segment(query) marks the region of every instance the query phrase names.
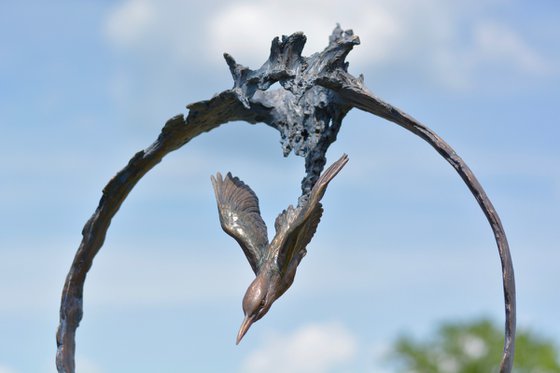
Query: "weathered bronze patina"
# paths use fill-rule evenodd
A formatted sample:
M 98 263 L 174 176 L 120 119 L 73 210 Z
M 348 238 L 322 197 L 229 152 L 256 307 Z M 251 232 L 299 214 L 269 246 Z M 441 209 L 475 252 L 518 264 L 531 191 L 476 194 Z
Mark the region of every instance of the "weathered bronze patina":
M 256 277 L 247 290 L 242 304 L 245 317 L 237 336 L 237 345 L 253 323 L 263 317 L 269 310 L 273 302 L 281 296 L 293 283 L 297 268 L 301 260 L 306 254 L 306 248 L 315 233 L 323 212 L 320 201 L 324 194 L 329 183 L 348 161 L 348 155 L 344 155 L 321 175 L 309 193 L 301 197 L 297 207 L 290 206 L 279 215 L 275 222 L 276 235 L 269 244 L 266 225 L 261 216 L 257 197 L 250 187 L 229 173 L 224 178 L 218 173 L 212 180 L 216 197 L 221 225 L 224 231 L 231 236 L 239 243 L 256 275 Z
M 154 143 L 135 154 L 129 162 L 105 187 L 97 209 L 85 225 L 82 232 L 83 238 L 66 279 L 63 290 L 60 311 L 60 323 L 57 333 L 57 368 L 59 372 L 75 373 L 75 333 L 83 314 L 83 290 L 86 276 L 103 242 L 112 219 L 131 190 L 142 177 L 169 153 L 181 147 L 197 136 L 230 121 L 262 122 L 280 131 L 284 155 L 292 152 L 305 158 L 306 175 L 302 182 L 302 196 L 293 212 L 287 213 L 280 220 L 292 217 L 301 223 L 280 222 L 277 235 L 267 250 L 289 256 L 279 261 L 283 267 L 293 265 L 301 259 L 303 242 L 311 239 L 320 198 L 332 176 L 319 179 L 325 165 L 327 148 L 335 141 L 345 115 L 354 107 L 388 120 L 421 137 L 451 164 L 470 189 L 491 225 L 501 259 L 505 309 L 505 340 L 500 373 L 512 372 L 515 335 L 515 285 L 512 261 L 506 236 L 498 215 L 484 190 L 470 169 L 449 145 L 429 128 L 407 114 L 375 96 L 364 86 L 362 77 L 357 78 L 348 73 L 345 58 L 359 40 L 351 31 L 336 27 L 325 50 L 307 57 L 301 55 L 306 39 L 301 32 L 273 40 L 269 58 L 260 69 L 253 70 L 237 64 L 231 56 L 224 55 L 234 78 L 234 87 L 218 94 L 211 99 L 188 105 L 188 116 L 179 115 L 168 120 Z M 259 264 L 259 257 L 253 253 L 247 256 L 258 276 L 247 292 L 244 308 L 247 315 L 238 337 L 242 337 L 250 324 L 263 315 L 277 295 L 289 287 L 281 282 L 291 281 L 288 269 L 280 280 L 268 278 L 273 270 L 265 270 L 269 264 Z M 249 251 L 248 244 L 255 245 L 256 253 L 266 243 L 260 227 L 250 231 L 246 229 L 244 235 L 252 235 L 251 242 L 237 232 L 230 233 Z M 262 299 L 256 292 L 276 286 L 260 312 Z M 225 180 L 217 177 L 214 185 L 236 183 L 234 178 L 226 176 Z M 218 200 L 236 200 L 224 192 L 217 192 Z M 240 182 L 237 190 L 252 198 L 252 194 Z M 277 81 L 283 88 L 272 90 L 268 89 Z M 252 220 L 242 219 L 245 224 L 257 224 L 254 215 Z M 335 169 L 343 166 L 345 159 L 335 163 Z M 301 236 L 302 244 L 288 242 Z M 232 228 L 226 216 L 225 230 Z M 275 239 L 287 241 L 275 245 Z M 228 207 L 222 207 L 220 212 L 227 211 Z M 240 211 L 230 206 L 229 211 Z M 281 233 L 284 228 L 291 232 Z

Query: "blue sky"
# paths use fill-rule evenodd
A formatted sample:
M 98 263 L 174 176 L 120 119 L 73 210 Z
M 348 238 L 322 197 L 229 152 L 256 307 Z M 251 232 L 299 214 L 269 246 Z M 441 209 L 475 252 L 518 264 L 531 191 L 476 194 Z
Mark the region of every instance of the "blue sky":
M 233 84 L 221 53 L 228 51 L 241 63 L 256 68 L 266 60 L 272 37 L 302 30 L 308 37 L 306 55 L 322 49 L 337 21 L 360 36 L 362 42 L 348 57 L 352 74 L 363 73 L 370 90 L 424 122 L 449 142 L 473 169 L 499 212 L 510 241 L 517 276 L 519 325 L 552 337 L 560 335 L 558 283 L 560 190 L 558 106 L 560 97 L 560 3 L 553 1 L 490 0 L 466 2 L 435 0 L 322 2 L 286 0 L 283 7 L 272 1 L 208 1 L 197 4 L 172 0 L 101 1 L 3 2 L 0 6 L 0 147 L 0 373 L 54 372 L 55 336 L 61 287 L 81 237 L 81 228 L 96 207 L 104 185 L 138 151 L 154 141 L 167 118 L 186 111 L 185 105 L 229 88 Z M 353 110 L 345 121 L 337 142 L 329 149 L 329 163 L 348 152 L 351 161 L 331 184 L 324 200 L 325 214 L 291 289 L 276 303 L 266 317 L 254 325 L 241 344 L 235 347 L 235 337 L 242 318 L 241 299 L 253 275 L 236 242 L 221 231 L 209 175 L 230 170 L 256 190 L 269 230 L 277 214 L 298 198 L 304 160 L 293 155 L 283 159 L 278 132 L 261 124 L 229 123 L 170 155 L 137 185 L 115 218 L 86 283 L 84 318 L 77 335 L 77 371 L 88 373 L 125 371 L 144 372 L 224 371 L 241 372 L 384 372 L 383 356 L 399 334 L 427 335 L 439 321 L 488 317 L 504 322 L 499 261 L 492 233 L 473 197 L 449 165 L 421 140 L 383 120 Z

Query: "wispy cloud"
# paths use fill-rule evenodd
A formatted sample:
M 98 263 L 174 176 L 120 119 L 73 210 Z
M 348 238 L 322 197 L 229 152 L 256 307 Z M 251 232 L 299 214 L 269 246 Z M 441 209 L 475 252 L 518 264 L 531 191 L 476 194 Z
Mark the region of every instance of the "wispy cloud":
M 254 67 L 260 66 L 266 59 L 271 39 L 279 35 L 302 31 L 308 36 L 308 42 L 304 53 L 311 54 L 324 48 L 328 42 L 327 38 L 337 21 L 345 28 L 352 28 L 361 38 L 364 45 L 357 48 L 350 59 L 359 69 L 398 65 L 432 76 L 450 89 L 464 89 L 485 83 L 479 70 L 489 66 L 498 65 L 528 75 L 540 75 L 552 73 L 551 64 L 542 52 L 531 46 L 521 33 L 505 22 L 485 17 L 485 11 L 490 7 L 506 6 L 498 2 L 491 2 L 484 8 L 475 2 L 470 5 L 451 3 L 440 0 L 426 0 L 413 2 L 383 0 L 374 2 L 363 0 L 348 2 L 328 2 L 287 0 L 281 3 L 270 0 L 256 2 L 242 1 L 220 4 L 215 12 L 208 13 L 208 8 L 201 6 L 194 8 L 176 0 L 127 0 L 114 8 L 107 18 L 106 33 L 110 40 L 122 49 L 153 55 L 158 53 L 183 64 L 222 64 L 221 54 L 226 51 L 234 55 L 241 63 Z M 189 16 L 189 22 L 181 21 Z
M 266 57 L 267 47 L 273 37 L 298 31 L 304 32 L 308 38 L 305 53 L 310 54 L 323 50 L 328 42 L 328 36 L 337 22 L 341 22 L 342 26 L 354 28 L 364 40 L 376 40 L 368 48 L 357 52 L 354 60 L 361 60 L 373 63 L 390 58 L 399 38 L 402 37 L 403 27 L 396 14 L 382 2 L 357 1 L 352 3 L 307 1 L 290 0 L 282 2 L 268 1 L 258 2 L 241 2 L 233 3 L 223 9 L 206 25 L 211 42 L 208 49 L 214 54 L 227 50 L 238 56 L 242 62 L 259 66 Z
M 306 325 L 291 333 L 269 335 L 261 347 L 253 351 L 244 362 L 243 372 L 292 372 L 296 373 L 307 372 L 315 372 L 319 373 L 330 371 L 334 368 L 349 362 L 356 356 L 358 348 L 358 342 L 355 336 L 342 325 L 335 323 L 328 323 L 324 324 L 312 324 Z
M 452 38 L 442 47 L 431 51 L 433 56 L 432 64 L 438 71 L 440 77 L 451 87 L 461 90 L 475 88 L 483 83 L 484 76 L 483 69 L 496 72 L 511 71 L 512 73 L 531 76 L 544 76 L 554 73 L 551 62 L 546 59 L 542 54 L 528 43 L 521 34 L 505 23 L 490 19 L 480 20 L 476 19 L 469 27 L 463 39 Z
M 16 371 L 5 365 L 2 365 L 0 362 L 0 373 L 16 373 Z
M 550 67 L 547 60 L 527 43 L 515 30 L 503 23 L 490 20 L 476 24 L 474 30 L 475 54 L 478 54 L 481 60 L 493 60 L 501 63 L 505 62 L 509 62 L 516 67 L 528 73 L 544 74 L 550 72 Z
M 161 22 L 158 12 L 157 3 L 149 0 L 124 1 L 120 6 L 116 7 L 109 15 L 106 22 L 106 33 L 112 41 L 121 46 L 135 47 L 136 48 L 141 47 L 142 40 L 150 37 L 150 31 Z

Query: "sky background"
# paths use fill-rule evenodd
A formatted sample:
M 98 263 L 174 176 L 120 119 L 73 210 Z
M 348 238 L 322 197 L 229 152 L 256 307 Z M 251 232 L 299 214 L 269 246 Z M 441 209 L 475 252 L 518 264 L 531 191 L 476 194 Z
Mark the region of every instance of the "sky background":
M 186 111 L 185 106 L 233 86 L 222 52 L 230 53 L 242 64 L 256 69 L 267 59 L 272 38 L 302 30 L 308 38 L 304 56 L 323 49 L 336 22 L 360 36 L 362 43 L 348 55 L 352 75 L 364 74 L 366 85 L 380 97 L 422 121 L 452 145 L 474 171 L 501 216 L 513 254 L 518 294 L 518 325 L 559 340 L 560 184 L 559 116 L 560 93 L 560 1 L 529 2 L 520 0 L 450 1 L 438 0 L 258 1 L 206 1 L 195 4 L 178 0 L 74 1 L 19 1 L 0 2 L 0 373 L 54 372 L 59 300 L 63 282 L 81 238 L 81 228 L 97 206 L 103 186 L 137 152 L 154 141 L 167 118 Z M 427 336 L 440 321 L 489 317 L 501 325 L 504 321 L 500 264 L 492 232 L 477 203 L 453 169 L 427 144 L 396 125 L 355 110 L 347 116 L 336 143 L 328 151 L 329 164 L 346 151 L 351 161 L 330 185 L 323 201 L 325 213 L 292 287 L 236 346 L 234 341 L 242 318 L 241 299 L 253 275 L 237 243 L 221 231 L 209 175 L 230 171 L 255 189 L 271 237 L 275 216 L 298 198 L 305 165 L 302 157 L 283 157 L 277 131 L 262 124 L 230 123 L 199 137 L 169 156 L 138 183 L 114 219 L 105 242 L 86 281 L 83 320 L 77 334 L 77 368 L 80 373 L 131 372 L 391 372 L 383 358 L 398 335 Z

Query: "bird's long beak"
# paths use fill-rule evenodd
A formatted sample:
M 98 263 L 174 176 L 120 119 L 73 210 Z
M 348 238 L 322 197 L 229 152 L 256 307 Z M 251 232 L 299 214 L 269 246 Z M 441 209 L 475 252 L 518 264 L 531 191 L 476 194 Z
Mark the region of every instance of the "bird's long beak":
M 253 316 L 247 315 L 244 319 L 242 323 L 237 336 L 236 345 L 238 345 L 243 337 L 246 333 L 254 321 L 255 321 Z

